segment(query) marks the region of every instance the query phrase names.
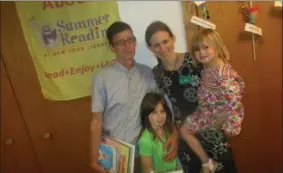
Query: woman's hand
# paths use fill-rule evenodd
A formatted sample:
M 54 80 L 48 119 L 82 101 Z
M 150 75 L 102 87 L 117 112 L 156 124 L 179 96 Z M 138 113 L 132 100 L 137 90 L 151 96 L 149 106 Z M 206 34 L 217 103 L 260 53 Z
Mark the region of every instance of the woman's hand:
M 164 149 L 168 150 L 167 154 L 164 156 L 164 160 L 167 161 L 171 161 L 175 159 L 177 154 L 178 146 L 178 132 L 175 126 L 173 127 L 173 131 L 172 135 L 169 136 L 164 146 Z
M 179 132 L 182 138 L 185 139 L 186 139 L 187 135 L 193 133 L 194 133 L 192 128 L 189 123 L 185 122 L 184 122 L 179 129 Z
M 211 173 L 211 171 L 208 167 L 204 167 L 203 169 L 202 167 L 202 173 Z

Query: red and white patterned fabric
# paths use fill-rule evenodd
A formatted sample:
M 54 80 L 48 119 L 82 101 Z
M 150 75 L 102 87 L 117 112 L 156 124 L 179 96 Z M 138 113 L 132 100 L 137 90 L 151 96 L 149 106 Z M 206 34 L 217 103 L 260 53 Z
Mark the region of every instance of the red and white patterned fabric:
M 188 116 L 186 120 L 190 129 L 194 132 L 198 132 L 205 129 L 206 127 L 215 125 L 216 122 L 215 115 L 224 111 L 228 111 L 228 119 L 222 127 L 226 135 L 233 136 L 238 135 L 241 130 L 241 126 L 244 116 L 244 108 L 241 102 L 244 92 L 244 83 L 240 76 L 232 68 L 230 64 L 225 64 L 224 66 L 215 68 L 205 69 L 202 71 L 200 85 L 201 85 L 198 90 L 197 96 L 199 100 L 199 106 L 196 112 Z

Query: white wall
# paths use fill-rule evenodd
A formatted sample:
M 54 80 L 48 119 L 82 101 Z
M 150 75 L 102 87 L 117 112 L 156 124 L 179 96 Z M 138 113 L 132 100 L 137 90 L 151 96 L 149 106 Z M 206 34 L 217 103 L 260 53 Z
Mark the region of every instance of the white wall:
M 183 52 L 187 50 L 185 33 L 184 29 L 181 1 L 118 1 L 119 9 L 121 20 L 130 24 L 133 30 L 135 35 L 137 38 L 136 61 L 147 65 L 153 67 L 157 63 L 156 59 L 152 54 L 147 48 L 144 37 L 145 37 L 145 32 L 146 28 L 152 21 L 159 20 L 166 23 L 169 26 L 176 37 L 176 51 Z

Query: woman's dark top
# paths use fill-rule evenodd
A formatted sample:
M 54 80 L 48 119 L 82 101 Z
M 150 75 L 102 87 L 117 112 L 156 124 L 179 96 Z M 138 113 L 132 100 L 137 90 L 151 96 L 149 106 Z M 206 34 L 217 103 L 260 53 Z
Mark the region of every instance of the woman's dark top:
M 192 56 L 188 53 L 185 53 L 184 60 L 182 64 L 178 70 L 172 71 L 168 71 L 163 68 L 162 63 L 158 63 L 158 65 L 153 68 L 153 71 L 158 88 L 162 90 L 169 98 L 172 104 L 174 114 L 175 122 L 178 124 L 182 122 L 189 115 L 195 110 L 198 105 L 198 101 L 196 97 L 197 91 L 198 90 L 202 66 L 193 64 Z

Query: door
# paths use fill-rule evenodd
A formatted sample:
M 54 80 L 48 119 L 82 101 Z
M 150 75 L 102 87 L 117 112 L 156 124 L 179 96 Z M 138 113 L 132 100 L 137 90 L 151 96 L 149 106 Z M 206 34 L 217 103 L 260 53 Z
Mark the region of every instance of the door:
M 240 173 L 270 173 L 278 170 L 282 170 L 282 70 L 282 9 L 277 9 L 273 7 L 273 2 L 252 2 L 259 7 L 258 17 L 255 24 L 263 29 L 263 37 L 254 36 L 256 37 L 255 49 L 256 61 L 253 61 L 252 37 L 250 33 L 244 31 L 245 22 L 243 18 L 243 14 L 240 12 L 241 6 L 249 2 L 205 2 L 210 14 L 210 21 L 216 25 L 216 29 L 222 37 L 230 53 L 232 66 L 237 70 L 244 80 L 246 85 L 245 94 L 243 101 L 245 108 L 245 118 L 243 124 L 243 129 L 240 135 L 236 137 L 231 141 L 236 160 L 237 165 Z M 199 6 L 198 11 L 199 17 L 203 18 L 203 6 Z
M 29 135 L 27 130 L 18 104 L 11 84 L 4 65 L 1 58 L 1 173 L 15 173 L 19 172 L 26 173 L 40 173 L 40 169 L 34 149 Z

